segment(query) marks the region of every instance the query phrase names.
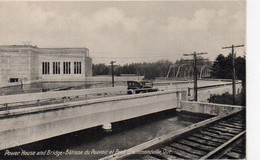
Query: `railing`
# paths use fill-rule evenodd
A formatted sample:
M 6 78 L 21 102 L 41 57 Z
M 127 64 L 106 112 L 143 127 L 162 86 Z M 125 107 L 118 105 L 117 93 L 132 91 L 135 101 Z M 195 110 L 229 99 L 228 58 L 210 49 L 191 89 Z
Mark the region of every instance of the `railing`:
M 167 82 L 153 82 L 154 86 L 168 85 L 181 84 L 188 84 L 192 82 L 190 81 L 167 81 L 169 82 L 165 81 Z
M 232 82 L 228 83 L 222 84 L 211 85 L 205 86 L 197 87 L 198 90 L 203 90 L 211 88 L 222 87 L 228 86 L 233 84 L 232 83 Z M 190 91 L 194 89 L 195 88 L 189 87 L 188 88 L 188 95 L 190 95 Z M 236 84 L 240 84 L 243 82 L 236 82 Z
M 127 88 L 123 86 L 121 87 L 112 87 L 100 88 L 90 89 L 74 90 L 62 91 L 54 92 L 50 92 L 32 93 L 24 94 L 12 95 L 0 96 L 0 108 L 6 107 L 19 104 L 34 103 L 38 103 L 38 104 L 43 101 L 56 100 L 62 100 L 65 102 L 72 98 L 86 97 L 84 98 L 86 98 L 91 95 L 94 96 L 99 96 L 103 95 L 103 96 L 107 95 L 126 94 L 127 90 Z

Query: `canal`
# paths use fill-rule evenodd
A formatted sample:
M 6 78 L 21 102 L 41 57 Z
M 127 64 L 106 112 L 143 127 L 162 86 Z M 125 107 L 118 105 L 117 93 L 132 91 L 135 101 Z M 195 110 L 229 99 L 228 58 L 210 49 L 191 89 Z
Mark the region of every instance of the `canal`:
M 183 128 L 208 118 L 208 117 L 199 116 L 195 117 L 188 116 L 175 111 L 176 110 L 170 110 L 133 119 L 112 124 L 113 132 L 105 132 L 101 127 L 97 127 L 76 132 L 33 143 L 5 150 L 0 151 L 0 159 L 39 159 L 43 160 L 52 159 L 96 159 L 101 158 L 113 153 L 124 150 L 147 141 L 151 140 L 155 138 L 166 134 Z M 19 153 L 15 156 L 11 156 L 11 153 Z

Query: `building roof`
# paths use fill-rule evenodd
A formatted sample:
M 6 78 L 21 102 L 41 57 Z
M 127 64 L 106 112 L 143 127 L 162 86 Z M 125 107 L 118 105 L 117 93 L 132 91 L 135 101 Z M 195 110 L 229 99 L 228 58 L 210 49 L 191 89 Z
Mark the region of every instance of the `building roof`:
M 22 50 L 27 50 L 36 51 L 37 53 L 38 49 L 37 46 L 27 45 L 0 45 L 0 51 L 13 52 L 18 52 Z
M 37 46 L 27 45 L 0 45 L 0 48 L 37 48 Z
M 65 54 L 88 54 L 88 49 L 86 48 L 39 48 L 40 53 L 43 54 L 62 54 L 60 53 Z
M 87 54 L 88 57 L 88 49 L 84 47 L 78 48 L 80 47 L 74 48 L 38 48 L 37 46 L 27 45 L 0 45 L 0 50 L 3 51 L 19 52 L 21 50 L 30 50 L 40 52 L 42 54 L 49 54 L 62 53 L 66 54 L 70 53 L 74 53 Z

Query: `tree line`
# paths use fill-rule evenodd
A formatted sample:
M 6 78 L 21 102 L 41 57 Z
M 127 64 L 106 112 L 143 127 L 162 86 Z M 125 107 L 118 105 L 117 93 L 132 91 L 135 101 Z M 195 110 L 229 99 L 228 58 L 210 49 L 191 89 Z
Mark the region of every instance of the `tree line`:
M 176 65 L 178 65 L 190 63 L 190 65 L 192 65 L 193 61 L 188 61 L 184 59 L 179 59 L 181 60 L 176 60 L 175 63 L 172 62 L 168 60 L 160 60 L 156 62 L 149 63 L 145 62 L 141 63 L 134 63 L 122 65 L 115 65 L 114 68 L 114 73 L 116 76 L 120 76 L 122 74 L 133 74 L 143 76 L 147 79 L 151 80 L 156 78 L 157 77 L 166 77 L 170 67 L 175 64 Z M 200 65 L 206 64 L 211 66 L 211 78 L 222 79 L 232 79 L 232 55 L 230 54 L 227 56 L 222 55 L 224 54 L 219 54 L 213 63 L 206 59 L 201 58 L 203 57 L 198 57 L 198 61 L 197 64 Z M 243 87 L 245 84 L 245 76 L 246 72 L 245 67 L 246 63 L 245 60 L 245 56 L 240 58 L 240 56 L 235 58 L 235 63 L 236 75 L 237 79 L 242 80 L 243 82 Z M 93 76 L 102 75 L 111 75 L 111 67 L 110 65 L 100 64 L 93 64 L 92 68 L 93 70 Z
M 143 76 L 146 78 L 144 79 L 149 79 L 151 80 L 156 78 L 157 77 L 165 77 L 171 65 L 173 65 L 173 63 L 171 61 L 167 60 L 160 60 L 160 61 L 149 63 L 144 62 L 142 63 L 136 63 L 126 64 L 122 66 L 120 65 L 115 65 L 114 68 L 114 73 L 117 77 L 118 76 L 122 74 L 133 74 Z M 100 64 L 93 64 L 92 68 L 93 72 L 93 76 L 100 75 L 110 75 L 111 73 L 111 67 L 110 65 Z
M 166 77 L 170 67 L 175 64 L 175 65 L 188 64 L 193 65 L 193 62 L 189 60 L 188 61 L 184 59 L 179 59 L 181 60 L 176 60 L 175 63 L 168 60 L 160 60 L 156 62 L 146 63 L 148 62 L 138 63 L 134 63 L 122 65 L 115 65 L 114 68 L 114 73 L 116 76 L 120 76 L 122 74 L 133 74 L 137 75 L 144 76 L 144 78 L 149 80 L 153 80 L 157 77 Z M 93 64 L 92 68 L 93 72 L 93 76 L 102 75 L 111 75 L 111 67 L 110 65 L 100 64 Z M 209 64 L 207 65 L 212 65 L 212 63 L 208 59 L 204 59 L 200 57 L 198 57 L 198 65 Z M 177 68 L 176 68 L 174 69 L 179 69 Z

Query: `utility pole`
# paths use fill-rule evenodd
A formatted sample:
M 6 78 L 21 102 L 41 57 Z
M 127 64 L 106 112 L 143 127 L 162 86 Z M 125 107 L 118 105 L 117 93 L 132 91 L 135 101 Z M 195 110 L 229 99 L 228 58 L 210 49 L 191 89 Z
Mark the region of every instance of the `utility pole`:
M 187 54 L 183 54 L 183 56 L 193 56 L 193 63 L 194 73 L 193 71 L 194 75 L 193 77 L 194 79 L 194 101 L 197 101 L 198 98 L 196 97 L 198 97 L 197 92 L 197 55 L 207 54 L 209 53 L 199 53 L 193 52 L 195 53 Z
M 233 103 L 235 106 L 236 102 L 236 96 L 235 98 L 236 94 L 236 87 L 235 83 L 236 79 L 235 66 L 235 56 L 234 49 L 240 47 L 244 47 L 244 45 L 236 45 L 238 46 L 233 45 L 232 46 L 224 47 L 221 48 L 224 49 L 230 49 L 231 47 L 232 53 L 232 82 L 233 98 Z
M 111 61 L 110 65 L 111 63 L 111 68 L 112 82 L 112 87 L 114 87 L 114 63 L 116 63 L 116 61 Z

